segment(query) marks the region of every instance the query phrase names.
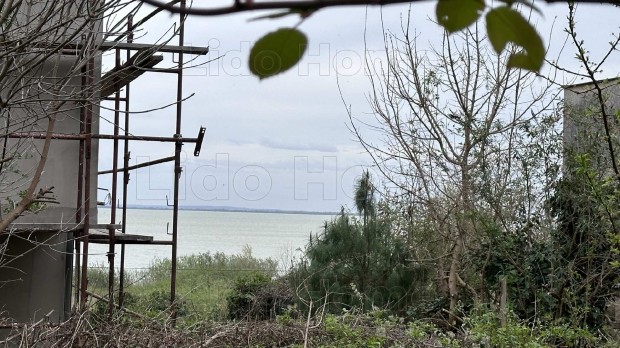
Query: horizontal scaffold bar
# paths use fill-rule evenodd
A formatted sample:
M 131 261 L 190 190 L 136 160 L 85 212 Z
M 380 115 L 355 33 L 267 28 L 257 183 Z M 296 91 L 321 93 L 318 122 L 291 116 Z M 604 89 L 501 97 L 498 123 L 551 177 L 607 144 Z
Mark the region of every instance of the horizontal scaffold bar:
M 105 134 L 93 134 L 90 136 L 94 139 L 101 139 L 112 140 L 116 138 L 120 140 L 150 141 L 159 142 L 178 142 L 195 143 L 199 141 L 199 138 L 170 137 L 151 136 L 125 135 L 119 135 L 117 136 Z M 8 134 L 8 138 L 23 138 L 46 139 L 46 132 L 16 132 Z M 87 138 L 87 134 L 76 134 L 52 133 L 51 138 L 61 140 L 83 140 Z
M 174 161 L 175 157 L 174 156 L 170 156 L 170 157 L 163 158 L 156 160 L 146 162 L 131 166 L 127 167 L 126 170 L 132 170 L 148 166 Z M 114 170 L 103 170 L 105 171 L 100 171 L 99 170 L 98 175 L 105 174 L 109 174 L 114 172 Z M 119 168 L 121 169 L 117 169 L 117 173 L 121 172 L 125 170 L 125 168 Z

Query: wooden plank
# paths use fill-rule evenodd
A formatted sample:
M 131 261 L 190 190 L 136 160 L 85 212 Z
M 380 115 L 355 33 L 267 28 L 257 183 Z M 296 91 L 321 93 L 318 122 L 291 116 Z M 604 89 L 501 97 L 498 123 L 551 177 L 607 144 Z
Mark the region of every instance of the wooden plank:
M 150 244 L 153 240 L 153 236 L 140 235 L 134 234 L 130 234 L 117 233 L 115 236 L 115 244 Z M 89 243 L 105 244 L 109 244 L 109 234 L 108 230 L 104 229 L 89 229 Z
M 121 224 L 90 224 L 90 228 L 93 229 L 107 229 L 111 227 L 117 229 L 123 228 Z
M 100 98 L 106 97 L 112 94 L 136 79 L 148 69 L 152 68 L 157 64 L 163 60 L 163 56 L 159 55 L 153 55 L 154 52 L 145 49 L 139 51 L 131 57 L 128 61 L 121 65 L 112 69 L 103 76 L 101 80 Z
M 6 231 L 2 231 L 2 234 L 17 232 L 21 233 L 24 232 L 70 232 L 78 230 L 82 228 L 82 224 L 70 223 L 12 223 L 7 227 Z
M 209 47 L 191 46 L 184 46 L 164 45 L 160 46 L 151 44 L 136 43 L 116 42 L 104 42 L 100 45 L 100 49 L 104 50 L 117 49 L 115 48 L 122 49 L 136 50 L 147 49 L 152 49 L 156 52 L 173 53 L 180 53 L 198 55 L 206 55 L 209 51 Z

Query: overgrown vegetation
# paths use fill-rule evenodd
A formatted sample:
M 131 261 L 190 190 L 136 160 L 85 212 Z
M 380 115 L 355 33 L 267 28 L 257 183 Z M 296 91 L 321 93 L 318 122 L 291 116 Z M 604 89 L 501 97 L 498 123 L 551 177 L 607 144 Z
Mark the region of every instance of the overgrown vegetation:
M 271 283 L 271 279 L 277 275 L 277 262 L 270 259 L 262 260 L 252 256 L 250 247 L 246 246 L 241 254 L 235 255 L 226 255 L 222 253 L 205 253 L 180 257 L 178 261 L 177 310 L 181 324 L 191 325 L 197 322 L 207 320 L 226 320 L 235 309 L 230 309 L 227 300 L 233 296 L 248 296 L 239 285 L 246 279 L 258 279 L 263 280 L 265 284 Z M 131 272 L 127 274 L 125 282 L 130 285 L 126 288 L 125 304 L 128 309 L 155 318 L 166 318 L 169 314 L 170 271 L 171 267 L 169 258 L 154 262 L 147 270 Z M 91 289 L 101 295 L 107 295 L 107 270 L 103 268 L 92 268 L 89 273 Z M 105 313 L 107 307 L 103 304 L 98 306 L 101 316 Z M 236 288 L 237 292 L 233 293 Z
M 305 252 L 305 257 L 291 274 L 303 302 L 308 307 L 312 301 L 315 309 L 323 305 L 321 309 L 337 314 L 343 309 L 355 309 L 370 310 L 374 308 L 388 309 L 397 313 L 404 314 L 422 294 L 425 282 L 429 277 L 429 269 L 410 260 L 410 254 L 404 240 L 395 235 L 389 215 L 380 210 L 376 201 L 376 189 L 371 181 L 369 172 L 365 172 L 359 181 L 355 193 L 356 200 L 355 205 L 359 214 L 358 218 L 344 212 L 330 222 L 326 222 L 322 233 L 311 236 Z
M 301 262 L 283 276 L 277 276 L 275 261 L 254 259 L 248 247 L 242 254 L 233 256 L 203 254 L 181 258 L 178 309 L 180 329 L 170 331 L 171 339 L 195 343 L 208 341 L 208 346 L 223 347 L 247 346 L 334 347 L 390 347 L 399 346 L 479 347 L 617 347 L 617 332 L 611 328 L 607 301 L 618 288 L 603 285 L 617 283 L 617 267 L 611 262 L 615 256 L 612 234 L 599 232 L 607 229 L 601 201 L 591 196 L 594 180 L 580 180 L 579 175 L 588 175 L 578 166 L 574 174 L 558 182 L 547 209 L 558 219 L 549 235 L 537 234 L 528 229 L 519 234 L 507 234 L 489 218 L 479 217 L 484 234 L 465 256 L 468 263 L 464 276 L 479 275 L 479 282 L 463 282 L 466 291 L 459 297 L 457 309 L 450 308 L 450 301 L 436 289 L 442 284 L 435 277 L 439 263 L 425 263 L 412 259 L 412 246 L 405 243 L 409 234 L 394 233 L 394 226 L 401 226 L 391 218 L 397 213 L 384 199 L 376 201 L 375 188 L 367 171 L 361 178 L 355 192 L 358 215 L 343 213 L 326 223 L 323 231 L 311 237 Z M 166 323 L 168 312 L 168 261 L 158 261 L 148 271 L 132 274 L 126 305 L 130 311 L 155 319 L 154 323 Z M 125 317 L 126 323 L 141 323 L 134 330 L 143 330 L 146 318 Z M 105 317 L 105 305 L 92 318 Z M 608 260 L 600 260 L 596 255 L 608 255 Z M 570 178 L 577 181 L 569 185 Z
M 417 49 L 416 37 L 404 23 L 402 36 L 386 33 L 386 57 L 379 67 L 368 64 L 373 92 L 369 95 L 374 121 L 365 123 L 350 113 L 351 127 L 373 159 L 386 187 L 376 187 L 369 172 L 363 173 L 354 190 L 355 213 L 344 210 L 309 239 L 302 258 L 284 275 L 278 274 L 276 261 L 255 259 L 248 246 L 241 255 L 199 254 L 178 259 L 177 298 L 172 312 L 169 303 L 170 260 L 159 260 L 146 270 L 127 274 L 123 309 L 107 314 L 107 273 L 94 268 L 89 275 L 93 307 L 56 326 L 43 321 L 12 328 L 5 341 L 17 344 L 53 346 L 203 346 L 378 347 L 423 346 L 450 347 L 617 347 L 620 304 L 620 175 L 616 153 L 620 144 L 613 130 L 620 129 L 620 105 L 613 105 L 618 82 L 595 80 L 601 65 L 617 48 L 619 38 L 596 64 L 575 32 L 574 5 L 570 6 L 567 32 L 586 71 L 573 74 L 591 79 L 591 89 L 578 92 L 580 103 L 562 103 L 559 89 L 530 73 L 510 68 L 512 59 L 522 53 L 509 46 L 505 55 L 496 55 L 476 29 L 460 28 L 460 35 L 444 35 L 441 47 L 425 54 Z M 29 190 L 19 197 L 33 210 L 45 204 Z M 380 133 L 379 143 L 372 142 L 359 127 L 365 124 Z M 27 206 L 10 201 L 14 217 L 24 212 Z M 559 131 L 564 115 L 566 134 Z M 50 110 L 55 116 L 62 103 Z M 569 70 L 549 63 L 560 72 Z
M 226 322 L 207 322 L 189 327 L 172 328 L 169 321 L 155 321 L 141 320 L 126 314 L 118 314 L 113 321 L 99 320 L 95 315 L 74 317 L 68 321 L 55 326 L 42 321 L 23 328 L 15 328 L 8 334 L 8 341 L 30 346 L 41 344 L 50 347 L 77 346 L 82 347 L 167 346 L 200 347 L 323 347 L 327 348 L 388 347 L 441 347 L 464 348 L 495 347 L 532 347 L 541 348 L 564 347 L 595 347 L 608 348 L 617 347 L 617 340 L 565 325 L 532 326 L 513 317 L 503 326 L 498 317 L 487 311 L 473 311 L 471 317 L 464 317 L 464 324 L 457 330 L 446 330 L 425 320 L 407 321 L 378 310 L 365 312 L 349 312 L 339 315 L 328 314 L 310 319 L 293 319 L 286 313 L 274 320 Z

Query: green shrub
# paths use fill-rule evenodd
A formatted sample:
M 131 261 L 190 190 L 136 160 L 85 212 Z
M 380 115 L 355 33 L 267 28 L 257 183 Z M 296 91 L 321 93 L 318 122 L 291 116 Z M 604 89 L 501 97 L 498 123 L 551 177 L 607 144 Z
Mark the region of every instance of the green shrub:
M 506 323 L 502 326 L 497 316 L 494 312 L 482 309 L 472 311 L 473 315 L 465 319 L 465 330 L 470 339 L 482 347 L 510 348 L 515 347 L 533 348 L 546 347 L 597 347 L 601 344 L 592 333 L 585 329 L 573 327 L 565 324 L 545 326 L 539 323 L 535 325 L 519 319 L 513 312 L 508 312 Z
M 344 309 L 358 308 L 367 311 L 377 308 L 385 308 L 401 315 L 422 295 L 431 276 L 431 269 L 427 265 L 411 261 L 410 249 L 394 227 L 390 215 L 380 213 L 379 206 L 374 198 L 375 189 L 370 180 L 370 175 L 366 172 L 358 182 L 355 194 L 359 217 L 352 216 L 343 210 L 340 215 L 325 224 L 322 233 L 311 235 L 302 262 L 290 273 L 295 286 L 303 289 L 304 303 L 326 303 L 328 313 L 339 313 Z
M 163 312 L 169 311 L 171 307 L 170 304 L 170 292 L 163 290 L 154 290 L 143 297 L 138 301 L 139 305 L 146 311 L 152 315 L 158 316 Z M 188 309 L 187 302 L 177 295 L 173 304 L 177 317 L 182 317 L 188 315 Z
M 241 253 L 234 255 L 227 255 L 223 253 L 203 253 L 179 257 L 177 264 L 177 317 L 180 317 L 179 325 L 190 325 L 207 320 L 228 320 L 227 298 L 235 286 L 235 280 L 241 276 L 260 273 L 269 279 L 277 275 L 277 262 L 272 259 L 260 259 L 252 256 L 251 248 L 246 246 Z M 148 269 L 139 271 L 127 271 L 125 278 L 125 306 L 129 309 L 153 317 L 165 316 L 169 314 L 169 300 L 171 261 L 167 259 L 155 260 Z M 89 290 L 99 295 L 107 297 L 108 289 L 108 270 L 105 265 L 89 268 Z M 107 304 L 103 303 L 95 306 L 100 307 L 98 313 L 105 314 L 107 310 Z M 118 292 L 118 276 L 114 287 Z
M 256 320 L 273 319 L 278 315 L 284 313 L 286 308 L 293 302 L 291 289 L 286 281 L 274 281 L 263 273 L 258 272 L 248 275 L 243 275 L 236 280 L 232 290 L 227 297 L 228 311 L 229 318 L 234 320 L 245 319 L 252 319 Z

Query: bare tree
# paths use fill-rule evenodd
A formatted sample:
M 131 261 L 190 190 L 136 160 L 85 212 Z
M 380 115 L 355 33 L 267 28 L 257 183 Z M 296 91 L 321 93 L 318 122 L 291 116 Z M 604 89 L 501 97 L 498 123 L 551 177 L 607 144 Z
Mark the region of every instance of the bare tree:
M 515 211 L 524 200 L 517 199 L 519 195 L 528 194 L 524 188 L 529 185 L 529 192 L 544 193 L 545 183 L 524 181 L 522 174 L 525 169 L 532 171 L 532 164 L 519 159 L 526 150 L 531 151 L 532 133 L 529 128 L 544 121 L 553 129 L 558 116 L 554 109 L 559 90 L 553 90 L 551 83 L 536 78 L 534 74 L 506 67 L 507 54 L 498 56 L 485 44 L 476 27 L 455 35 L 444 35 L 440 46 L 426 52 L 419 49 L 410 22 L 405 22 L 400 34 L 385 33 L 385 55 L 378 64 L 367 60 L 372 90 L 368 96 L 375 120 L 367 121 L 350 115 L 352 130 L 373 159 L 378 168 L 388 180 L 404 193 L 436 234 L 440 246 L 438 260 L 439 274 L 447 274 L 439 283 L 446 281 L 452 315 L 457 306 L 460 288 L 469 289 L 475 299 L 479 292 L 464 278 L 464 253 L 481 238 L 483 212 L 508 231 L 514 231 Z M 549 169 L 556 164 L 547 162 Z M 529 202 L 529 210 L 536 208 Z
M 99 102 L 98 86 L 93 83 L 89 89 L 83 89 L 83 79 L 99 71 L 100 57 L 99 45 L 108 37 L 118 35 L 120 29 L 113 24 L 124 14 L 131 13 L 130 5 L 121 1 L 56 1 L 11 1 L 0 3 L 0 87 L 0 120 L 2 129 L 0 143 L 0 192 L 4 201 L 0 230 L 4 230 L 17 218 L 36 203 L 54 203 L 52 186 L 39 186 L 47 162 L 53 133 L 58 120 L 74 118 L 80 106 L 87 105 L 91 108 Z M 44 139 L 26 138 L 10 139 L 10 135 L 20 132 L 45 133 Z

